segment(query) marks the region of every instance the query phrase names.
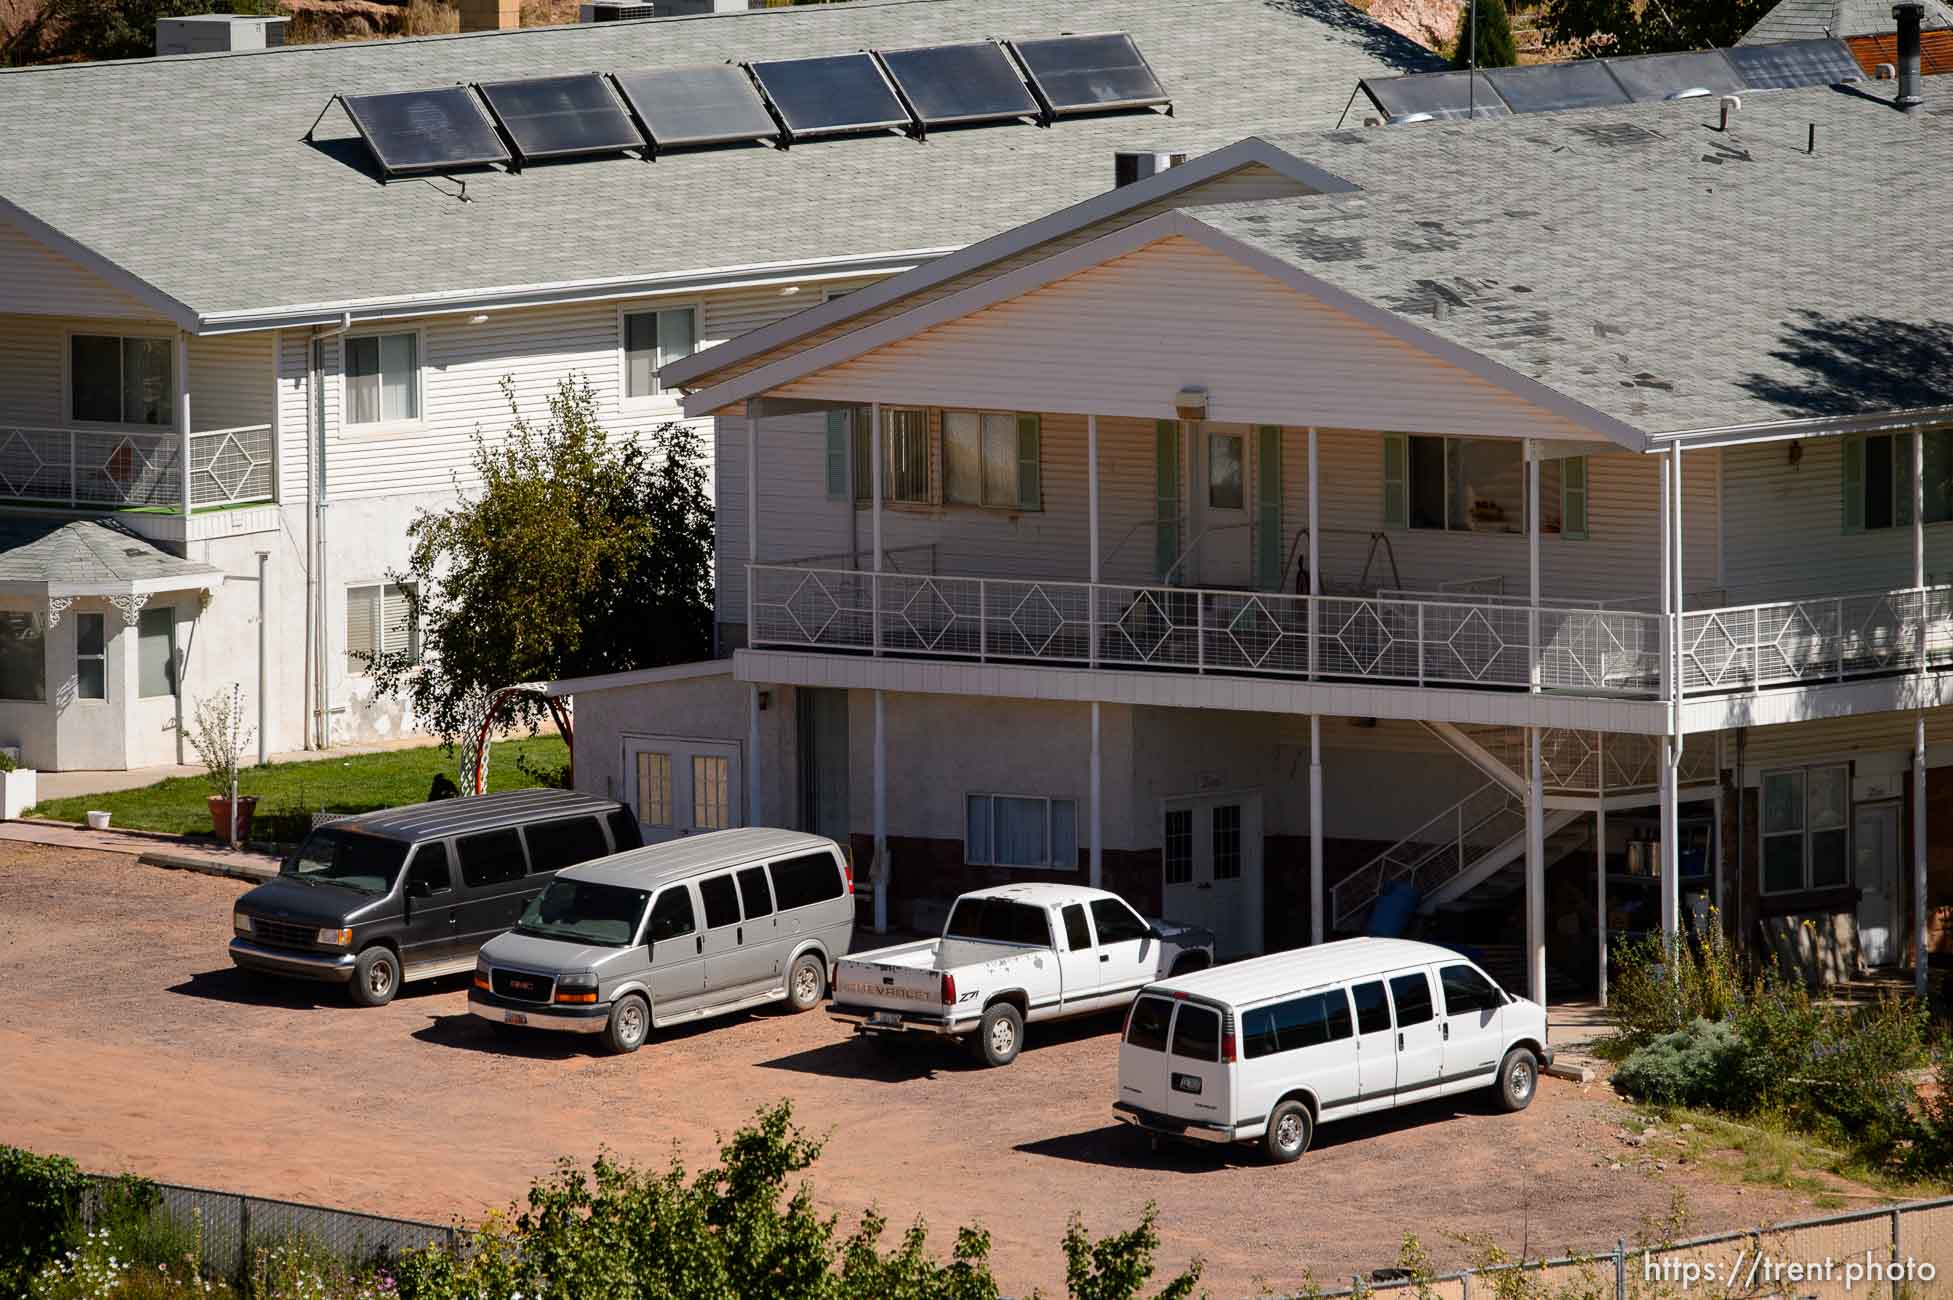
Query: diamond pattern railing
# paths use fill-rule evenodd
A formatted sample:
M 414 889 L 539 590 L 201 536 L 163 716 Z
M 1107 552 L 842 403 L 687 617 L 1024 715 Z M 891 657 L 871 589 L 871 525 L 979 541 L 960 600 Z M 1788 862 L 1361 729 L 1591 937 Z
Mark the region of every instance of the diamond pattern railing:
M 1832 596 L 1684 613 L 1681 634 L 1681 675 L 1684 693 L 1709 693 L 1818 682 L 1915 670 L 1953 661 L 1953 588 L 1936 587 Z
M 259 425 L 191 434 L 191 485 L 193 506 L 234 504 L 273 498 L 273 435 L 270 425 Z
M 180 508 L 182 502 L 181 435 L 169 432 L 50 429 L 0 426 L 0 499 L 82 507 L 127 508 Z M 273 498 L 273 442 L 269 424 L 191 434 L 191 485 L 193 505 L 215 505 Z

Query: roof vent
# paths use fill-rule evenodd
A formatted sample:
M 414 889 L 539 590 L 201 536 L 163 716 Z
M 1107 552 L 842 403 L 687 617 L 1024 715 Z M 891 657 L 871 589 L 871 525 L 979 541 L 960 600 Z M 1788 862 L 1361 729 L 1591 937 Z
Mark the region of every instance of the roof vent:
M 1119 151 L 1115 154 L 1115 188 L 1120 188 L 1148 178 L 1168 169 L 1186 163 L 1188 156 L 1187 152 Z
M 1897 25 L 1897 94 L 1895 105 L 1902 112 L 1915 113 L 1924 105 L 1921 90 L 1921 30 L 1924 14 L 1924 0 L 1899 0 L 1891 10 Z
M 264 17 L 221 14 L 200 15 L 157 19 L 156 52 L 158 56 L 212 53 L 263 49 L 284 45 L 288 20 L 283 17 Z
M 656 17 L 659 9 L 651 3 L 634 3 L 627 0 L 596 0 L 579 4 L 579 23 L 591 23 Z

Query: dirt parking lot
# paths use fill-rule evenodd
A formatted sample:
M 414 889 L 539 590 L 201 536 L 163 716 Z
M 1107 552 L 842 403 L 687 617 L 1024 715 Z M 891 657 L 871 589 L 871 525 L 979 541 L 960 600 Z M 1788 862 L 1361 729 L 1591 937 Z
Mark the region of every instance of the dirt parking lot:
M 1160 1148 L 1112 1122 L 1118 1018 L 1030 1032 L 1028 1049 L 1011 1068 L 988 1072 L 945 1050 L 885 1058 L 821 1015 L 753 1014 L 655 1036 L 637 1055 L 614 1059 L 555 1036 L 507 1045 L 467 1014 L 465 978 L 412 987 L 384 1010 L 354 1010 L 336 989 L 245 985 L 224 955 L 237 883 L 134 865 L 132 858 L 0 843 L 0 1141 L 71 1155 L 86 1167 L 443 1222 L 507 1203 L 560 1156 L 585 1162 L 602 1147 L 638 1162 L 663 1164 L 674 1147 L 695 1164 L 760 1105 L 791 1097 L 799 1119 L 830 1140 L 812 1174 L 820 1201 L 847 1220 L 876 1204 L 898 1227 L 921 1215 L 946 1250 L 957 1225 L 979 1220 L 993 1232 L 1001 1282 L 1019 1292 L 1063 1287 L 1058 1238 L 1073 1209 L 1100 1233 L 1129 1226 L 1149 1200 L 1161 1206 L 1165 1265 L 1203 1256 L 1217 1297 L 1298 1285 L 1307 1270 L 1325 1281 L 1393 1261 L 1404 1231 L 1416 1231 L 1444 1262 L 1463 1262 L 1448 1233 L 1491 1234 L 1514 1250 L 1608 1245 L 1668 1209 L 1672 1187 L 1686 1188 L 1696 1229 L 1759 1223 L 1806 1208 L 1788 1193 L 1743 1188 L 1692 1167 L 1638 1168 L 1617 1139 L 1628 1110 L 1608 1092 L 1547 1079 L 1529 1112 L 1507 1117 L 1466 1098 L 1328 1126 L 1299 1165 L 1278 1169 L 1205 1148 Z

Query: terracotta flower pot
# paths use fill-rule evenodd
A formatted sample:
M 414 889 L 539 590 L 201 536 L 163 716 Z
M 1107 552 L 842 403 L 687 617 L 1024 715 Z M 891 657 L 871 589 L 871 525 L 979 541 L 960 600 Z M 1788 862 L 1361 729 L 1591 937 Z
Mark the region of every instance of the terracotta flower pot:
M 231 827 L 231 814 L 230 801 L 226 796 L 210 795 L 208 801 L 214 834 L 220 841 L 229 842 Z M 237 800 L 236 817 L 236 839 L 240 844 L 248 841 L 255 807 L 258 796 L 240 795 Z

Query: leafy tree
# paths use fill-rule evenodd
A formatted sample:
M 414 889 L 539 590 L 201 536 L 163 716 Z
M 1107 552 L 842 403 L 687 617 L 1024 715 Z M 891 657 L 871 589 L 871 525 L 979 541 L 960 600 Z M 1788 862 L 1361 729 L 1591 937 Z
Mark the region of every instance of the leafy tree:
M 1478 68 L 1510 67 L 1518 63 L 1517 49 L 1505 0 L 1472 0 L 1461 17 L 1456 40 L 1455 66 L 1468 69 L 1475 63 Z
M 1731 46 L 1772 8 L 1778 0 L 1547 0 L 1541 14 L 1541 27 L 1549 43 L 1579 45 L 1587 54 L 1635 54 Z
M 477 431 L 472 464 L 481 486 L 447 510 L 423 510 L 409 526 L 412 549 L 409 568 L 388 576 L 406 589 L 410 614 L 421 630 L 421 661 L 404 650 L 367 657 L 379 690 L 401 695 L 433 730 L 452 743 L 470 726 L 488 692 L 504 685 L 686 662 L 706 655 L 710 646 L 713 518 L 700 439 L 687 425 L 670 423 L 639 438 L 613 438 L 597 422 L 595 398 L 586 381 L 566 379 L 548 399 L 548 420 L 539 426 L 522 414 L 509 378 L 501 384 L 515 421 L 496 444 Z M 517 703 L 517 719 L 534 721 L 541 705 Z
M 155 53 L 155 28 L 157 19 L 211 12 L 212 0 L 29 0 L 17 7 L 17 18 L 11 23 L 0 23 L 0 67 L 40 62 L 149 57 Z M 233 11 L 244 12 L 244 5 L 235 5 Z

